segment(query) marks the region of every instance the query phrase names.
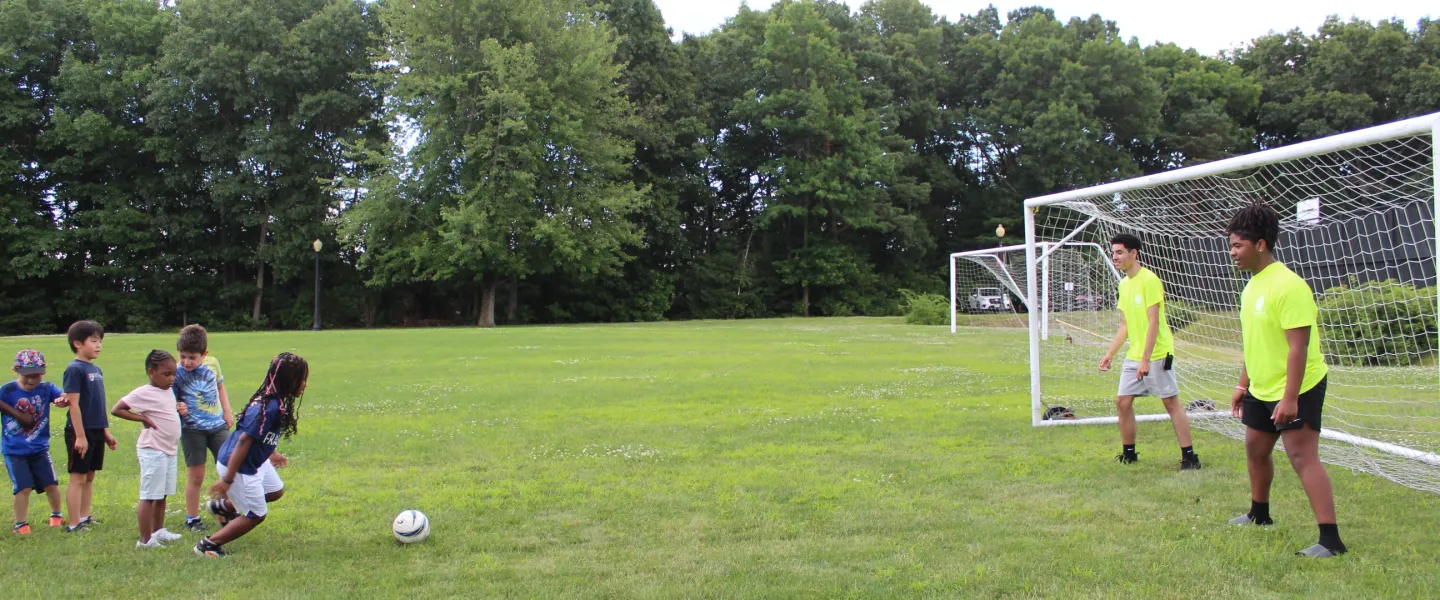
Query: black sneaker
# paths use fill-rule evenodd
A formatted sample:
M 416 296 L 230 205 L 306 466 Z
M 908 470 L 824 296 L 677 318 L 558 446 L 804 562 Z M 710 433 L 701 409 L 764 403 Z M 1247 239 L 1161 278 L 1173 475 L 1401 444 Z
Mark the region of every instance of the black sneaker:
M 199 556 L 210 558 L 223 558 L 229 553 L 220 546 L 214 543 L 207 537 L 201 539 L 194 547 L 194 552 Z
M 238 512 L 225 508 L 225 504 L 224 500 L 217 499 L 211 500 L 206 503 L 207 510 L 215 516 L 218 525 L 222 527 L 230 521 L 239 517 Z
M 1138 454 L 1127 454 L 1123 453 L 1116 456 L 1117 461 L 1123 464 L 1132 464 L 1138 462 Z
M 100 522 L 94 519 L 90 516 L 86 516 L 81 520 L 80 524 L 87 526 L 95 526 L 100 525 Z
M 73 526 L 65 526 L 64 531 L 68 533 L 82 532 L 89 531 L 89 528 L 83 520 L 80 524 Z
M 1180 470 L 1198 470 L 1202 469 L 1202 465 L 1197 455 L 1193 455 L 1189 457 L 1182 457 L 1180 464 Z
M 186 520 L 184 526 L 189 530 L 195 532 L 204 532 L 209 528 L 199 517 Z

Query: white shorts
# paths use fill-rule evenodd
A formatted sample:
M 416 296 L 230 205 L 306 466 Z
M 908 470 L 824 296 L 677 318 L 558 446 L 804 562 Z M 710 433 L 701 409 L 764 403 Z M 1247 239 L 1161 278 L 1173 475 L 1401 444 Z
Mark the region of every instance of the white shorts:
M 266 495 L 283 489 L 283 482 L 271 463 L 267 460 L 257 470 L 255 475 L 237 474 L 234 482 L 229 489 L 227 496 L 239 514 L 252 518 L 263 518 L 267 513 Z M 228 471 L 225 464 L 217 462 L 218 475 L 223 479 Z
M 1164 369 L 1165 358 L 1150 361 L 1150 372 L 1142 379 L 1137 379 L 1139 361 L 1125 360 L 1122 367 L 1120 380 L 1117 396 L 1153 396 L 1161 399 L 1179 396 L 1179 391 L 1174 368 L 1168 370 Z
M 166 454 L 161 451 L 150 448 L 137 448 L 137 455 L 140 475 L 139 500 L 162 500 L 176 492 L 177 470 L 177 456 Z

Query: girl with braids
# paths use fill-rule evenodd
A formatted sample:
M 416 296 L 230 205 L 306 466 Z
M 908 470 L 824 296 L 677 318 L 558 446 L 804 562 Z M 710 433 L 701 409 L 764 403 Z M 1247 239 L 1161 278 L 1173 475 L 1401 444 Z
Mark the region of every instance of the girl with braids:
M 197 555 L 215 558 L 226 556 L 224 545 L 248 533 L 265 519 L 269 503 L 282 497 L 285 488 L 275 468 L 287 466 L 288 459 L 274 450 L 281 438 L 287 438 L 297 431 L 299 403 L 307 384 L 309 366 L 301 356 L 286 352 L 279 355 L 271 362 L 263 382 L 243 409 L 236 427 L 221 448 L 217 465 L 219 481 L 210 489 L 215 498 L 206 505 L 222 527 L 214 534 L 199 541 L 193 549 Z
M 180 419 L 171 389 L 174 381 L 177 365 L 173 356 L 162 350 L 154 350 L 146 357 L 144 365 L 150 381 L 122 398 L 114 405 L 111 414 L 118 418 L 141 423 L 144 427 L 138 437 L 136 449 L 140 475 L 138 514 L 139 536 L 136 547 L 142 549 L 164 548 L 163 543 L 181 540 L 181 535 L 170 532 L 163 526 L 167 496 L 175 494 L 177 474 L 177 450 L 180 437 Z

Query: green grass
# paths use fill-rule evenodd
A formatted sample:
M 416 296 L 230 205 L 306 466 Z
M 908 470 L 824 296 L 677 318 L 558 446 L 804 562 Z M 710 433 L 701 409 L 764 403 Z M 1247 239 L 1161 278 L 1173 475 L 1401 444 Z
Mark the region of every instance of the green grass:
M 0 553 L 20 573 L 6 582 L 8 597 L 512 597 L 545 598 L 816 597 L 1437 597 L 1440 587 L 1435 574 L 1440 497 L 1331 467 L 1349 555 L 1333 561 L 1299 561 L 1290 553 L 1315 541 L 1315 527 L 1296 477 L 1282 468 L 1272 501 L 1277 527 L 1239 530 L 1223 523 L 1249 506 L 1242 445 L 1214 434 L 1196 433 L 1205 471 L 1180 473 L 1168 423 L 1140 426 L 1141 464 L 1122 468 L 1112 460 L 1118 441 L 1112 427 L 1030 428 L 1023 335 L 998 335 L 995 329 L 905 326 L 896 319 L 819 319 L 596 326 L 218 334 L 210 339 L 235 399 L 254 389 L 271 355 L 288 349 L 308 357 L 313 368 L 298 435 L 280 446 L 291 458 L 286 495 L 257 530 L 234 543 L 224 564 L 201 560 L 184 545 L 153 553 L 134 550 L 135 424 L 113 424 L 122 449 L 109 455 L 95 492 L 99 530 L 71 537 L 43 527 L 27 539 L 3 536 Z M 142 356 L 151 348 L 174 348 L 172 335 L 112 335 L 100 360 L 112 401 L 143 381 Z M 390 518 L 406 507 L 424 510 L 435 524 L 429 542 L 402 548 L 389 535 Z M 70 357 L 60 337 L 2 339 L 4 353 L 36 345 L 59 367 Z

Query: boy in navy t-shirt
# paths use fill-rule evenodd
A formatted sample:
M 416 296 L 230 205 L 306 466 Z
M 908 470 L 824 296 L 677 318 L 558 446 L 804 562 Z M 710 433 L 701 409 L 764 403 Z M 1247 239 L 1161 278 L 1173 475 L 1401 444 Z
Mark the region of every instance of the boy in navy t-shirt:
M 264 382 L 244 408 L 235 428 L 223 445 L 216 465 L 220 480 L 210 490 L 217 498 L 206 505 L 222 527 L 214 534 L 199 541 L 194 548 L 196 554 L 217 559 L 226 555 L 223 545 L 244 535 L 263 522 L 268 512 L 268 502 L 274 502 L 283 495 L 284 485 L 275 469 L 288 465 L 288 459 L 275 451 L 280 439 L 294 434 L 298 423 L 298 406 L 308 381 L 308 364 L 300 356 L 286 352 L 273 359 Z
M 17 379 L 0 387 L 0 425 L 3 429 L 3 440 L 0 445 L 13 486 L 15 521 L 12 531 L 18 535 L 28 535 L 32 532 L 26 518 L 31 490 L 44 490 L 52 510 L 48 523 L 51 528 L 63 525 L 60 509 L 61 499 L 57 479 L 49 453 L 50 439 L 49 417 L 51 403 L 64 407 L 63 392 L 51 383 L 42 381 L 46 370 L 44 355 L 32 348 L 17 352 L 13 368 Z
M 91 518 L 91 505 L 95 475 L 103 468 L 105 449 L 116 450 L 117 442 L 108 430 L 108 413 L 102 370 L 92 362 L 101 354 L 104 333 L 102 327 L 94 321 L 78 321 L 68 329 L 67 339 L 77 358 L 68 365 L 63 376 L 63 388 L 68 410 L 65 438 L 69 453 L 68 471 L 72 482 L 67 490 L 68 523 L 65 532 L 82 531 L 97 523 Z

